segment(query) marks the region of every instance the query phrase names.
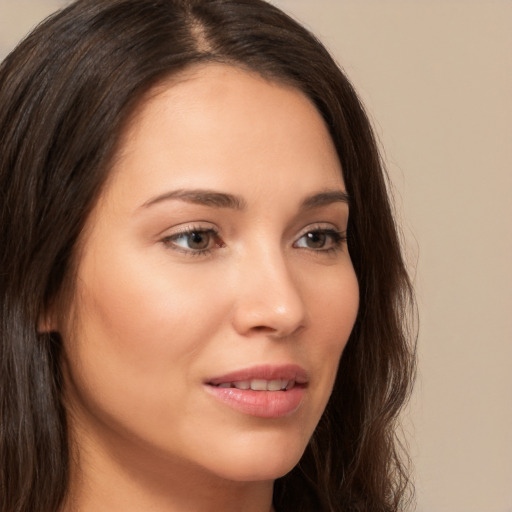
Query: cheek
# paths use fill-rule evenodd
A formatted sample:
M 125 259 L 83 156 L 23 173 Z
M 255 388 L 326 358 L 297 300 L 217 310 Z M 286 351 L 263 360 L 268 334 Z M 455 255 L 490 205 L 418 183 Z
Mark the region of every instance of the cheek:
M 136 424 L 145 421 L 142 416 L 152 417 L 160 411 L 183 410 L 187 405 L 180 403 L 180 397 L 185 396 L 187 382 L 193 369 L 194 358 L 218 319 L 213 315 L 204 315 L 206 305 L 212 303 L 211 297 L 196 293 L 188 276 L 178 272 L 165 272 L 166 266 L 147 264 L 141 265 L 134 259 L 117 257 L 115 252 L 110 254 L 109 265 L 93 265 L 86 259 L 80 271 L 74 308 L 76 321 L 63 335 L 69 376 L 76 396 L 75 401 L 98 417 L 108 417 L 110 422 L 119 421 Z
M 359 289 L 357 279 L 350 264 L 344 271 L 321 281 L 324 285 L 320 288 L 315 288 L 317 292 L 310 291 L 309 295 L 311 299 L 309 310 L 312 327 L 311 332 L 307 338 L 309 359 L 312 364 L 312 374 L 315 378 L 311 385 L 316 391 L 313 407 L 315 411 L 316 420 L 318 421 L 326 405 L 332 391 L 340 359 L 354 325 L 357 316 L 359 303 Z
M 359 304 L 359 289 L 357 279 L 354 272 L 352 271 L 346 273 L 340 283 L 336 286 L 332 285 L 327 289 L 323 306 L 318 308 L 317 314 L 318 322 L 322 325 L 325 332 L 325 336 L 328 341 L 325 351 L 325 355 L 330 354 L 337 366 L 343 350 L 344 349 L 356 320 Z
M 310 291 L 309 310 L 311 320 L 314 328 L 321 331 L 325 343 L 313 344 L 318 350 L 327 352 L 332 354 L 341 353 L 353 327 L 357 316 L 359 304 L 359 288 L 356 276 L 351 264 L 347 263 L 343 271 L 322 279 L 322 287 L 317 287 L 316 291 Z
M 198 293 L 187 274 L 174 270 L 167 272 L 165 265 L 150 265 L 117 257 L 113 263 L 103 268 L 85 268 L 82 288 L 78 300 L 81 319 L 81 331 L 88 339 L 88 343 L 96 344 L 98 349 L 116 352 L 121 359 L 139 372 L 147 374 L 147 370 L 155 371 L 154 365 L 165 365 L 169 360 L 178 361 L 196 350 L 201 342 L 201 330 L 208 329 L 209 318 L 202 315 L 212 298 L 203 293 Z

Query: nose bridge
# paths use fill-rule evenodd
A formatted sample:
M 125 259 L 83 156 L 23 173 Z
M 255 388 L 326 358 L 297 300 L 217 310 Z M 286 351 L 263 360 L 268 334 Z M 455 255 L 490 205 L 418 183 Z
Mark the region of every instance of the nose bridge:
M 291 262 L 279 245 L 261 244 L 257 250 L 249 250 L 244 256 L 240 265 L 239 285 L 237 295 L 237 305 L 235 315 L 235 322 L 237 329 L 246 333 L 250 331 L 264 331 L 281 337 L 289 335 L 304 325 L 306 318 L 306 309 L 301 292 L 300 285 L 291 266 Z

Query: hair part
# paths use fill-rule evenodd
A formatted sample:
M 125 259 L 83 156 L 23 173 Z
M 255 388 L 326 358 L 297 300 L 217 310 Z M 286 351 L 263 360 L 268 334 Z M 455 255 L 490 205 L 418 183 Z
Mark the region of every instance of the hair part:
M 152 88 L 196 63 L 221 62 L 256 72 L 265 78 L 297 87 L 313 101 L 328 127 L 339 156 L 351 205 L 348 233 L 349 249 L 360 287 L 360 307 L 356 323 L 341 360 L 334 391 L 316 431 L 298 466 L 275 483 L 274 500 L 278 511 L 399 511 L 407 505 L 408 472 L 398 452 L 396 436 L 397 415 L 410 394 L 414 371 L 414 337 L 407 327 L 407 316 L 414 302 L 388 197 L 386 177 L 368 119 L 350 83 L 315 37 L 278 9 L 261 0 L 79 0 L 42 22 L 4 61 L 0 68 L 0 246 L 0 510 L 7 512 L 53 512 L 61 507 L 69 486 L 69 450 L 60 361 L 62 343 L 57 333 L 38 332 L 42 317 L 72 291 L 77 248 L 84 225 L 104 185 L 123 130 L 137 106 Z

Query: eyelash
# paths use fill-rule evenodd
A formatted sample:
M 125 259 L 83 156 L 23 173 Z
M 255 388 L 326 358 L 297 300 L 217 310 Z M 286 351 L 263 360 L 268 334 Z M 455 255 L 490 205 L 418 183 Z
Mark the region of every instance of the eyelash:
M 220 238 L 219 233 L 215 228 L 207 228 L 195 226 L 191 226 L 162 239 L 162 243 L 167 247 L 171 249 L 194 257 L 201 256 L 207 256 L 216 248 L 221 248 L 226 246 Z M 346 232 L 342 232 L 335 229 L 316 226 L 307 230 L 294 242 L 293 246 L 299 249 L 305 249 L 316 253 L 331 254 L 342 250 L 342 246 L 347 240 Z M 203 249 L 183 248 L 175 244 L 178 239 L 190 236 L 195 234 L 212 236 L 215 243 L 214 247 L 208 247 Z M 322 235 L 330 239 L 332 246 L 325 248 L 320 248 L 316 249 L 307 247 L 297 247 L 297 243 L 308 235 Z

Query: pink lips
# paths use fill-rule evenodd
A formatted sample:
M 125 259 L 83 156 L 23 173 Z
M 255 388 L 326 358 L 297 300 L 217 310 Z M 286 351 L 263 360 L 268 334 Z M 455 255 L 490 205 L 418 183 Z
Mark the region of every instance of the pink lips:
M 284 365 L 276 366 L 264 365 L 249 368 L 209 379 L 205 383 L 205 389 L 217 399 L 232 408 L 246 414 L 263 418 L 278 418 L 294 413 L 299 407 L 303 400 L 309 377 L 304 369 L 296 365 Z

